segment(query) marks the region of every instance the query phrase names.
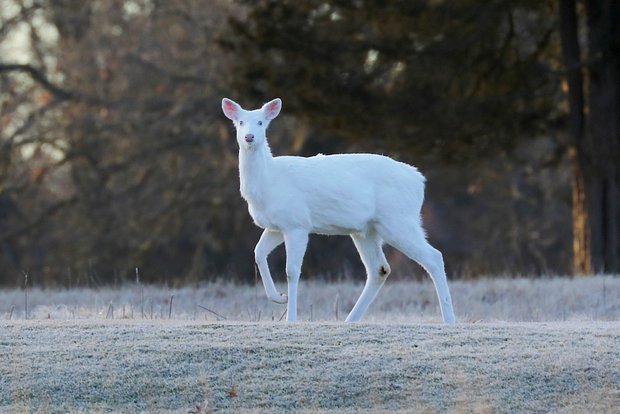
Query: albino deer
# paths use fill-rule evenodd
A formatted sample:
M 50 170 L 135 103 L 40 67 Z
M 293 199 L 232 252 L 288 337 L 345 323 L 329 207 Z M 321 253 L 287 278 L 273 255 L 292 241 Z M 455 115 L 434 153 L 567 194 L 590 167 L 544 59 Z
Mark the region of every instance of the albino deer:
M 302 263 L 310 233 L 329 235 L 348 235 L 352 238 L 367 272 L 367 279 L 363 291 L 346 320 L 351 322 L 360 320 L 388 277 L 390 270 L 382 249 L 384 242 L 396 248 L 418 263 L 428 272 L 434 283 L 444 322 L 453 323 L 455 318 L 445 272 L 442 254 L 427 242 L 421 223 L 420 211 L 423 203 L 425 178 L 416 168 L 381 155 L 357 154 L 318 155 L 313 157 L 283 156 L 274 157 L 267 142 L 266 131 L 269 124 L 280 112 L 282 104 L 280 99 L 274 99 L 256 110 L 245 110 L 232 100 L 225 98 L 221 102 L 224 114 L 234 122 L 239 149 L 240 192 L 248 204 L 249 212 L 255 223 L 264 230 L 255 250 L 255 258 L 268 299 L 278 303 L 287 303 L 287 317 L 289 322 L 297 321 L 297 293 Z M 280 294 L 275 288 L 266 259 L 272 250 L 285 242 L 288 295 Z

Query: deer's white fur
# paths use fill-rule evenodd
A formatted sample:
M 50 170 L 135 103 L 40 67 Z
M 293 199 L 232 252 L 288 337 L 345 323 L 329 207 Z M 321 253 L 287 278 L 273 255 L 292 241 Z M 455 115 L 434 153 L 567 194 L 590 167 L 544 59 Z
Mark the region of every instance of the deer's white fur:
M 424 197 L 425 178 L 416 168 L 381 155 L 360 154 L 319 155 L 312 157 L 283 156 L 273 157 L 266 138 L 266 130 L 271 120 L 279 114 L 282 105 L 280 99 L 274 99 L 256 110 L 245 110 L 231 99 L 223 98 L 222 103 L 224 114 L 234 122 L 239 148 L 240 192 L 247 202 L 252 219 L 264 231 L 255 249 L 255 257 L 267 295 L 273 302 L 287 303 L 288 321 L 297 321 L 297 289 L 309 233 L 351 236 L 367 272 L 367 280 L 362 293 L 346 320 L 357 321 L 361 319 L 389 275 L 390 268 L 381 248 L 384 242 L 393 246 L 421 265 L 429 273 L 434 283 L 445 323 L 454 323 L 455 319 L 441 253 L 427 242 L 421 223 L 420 213 Z M 286 251 L 286 271 L 288 282 L 288 296 L 278 293 L 274 285 L 267 262 L 269 253 L 284 241 Z

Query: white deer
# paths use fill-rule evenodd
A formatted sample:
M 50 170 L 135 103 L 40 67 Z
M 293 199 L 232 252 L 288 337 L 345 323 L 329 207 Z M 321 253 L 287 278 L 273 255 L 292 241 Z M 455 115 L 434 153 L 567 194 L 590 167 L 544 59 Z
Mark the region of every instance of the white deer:
M 234 122 L 239 149 L 240 193 L 248 204 L 249 212 L 255 223 L 264 230 L 255 250 L 255 258 L 268 298 L 277 303 L 287 303 L 287 318 L 289 322 L 297 321 L 297 293 L 302 264 L 310 233 L 329 235 L 349 235 L 355 244 L 367 273 L 366 285 L 346 320 L 352 322 L 360 320 L 388 277 L 391 269 L 381 248 L 384 242 L 396 248 L 418 263 L 428 272 L 434 283 L 444 322 L 452 324 L 455 320 L 442 254 L 428 243 L 422 226 L 420 213 L 423 201 L 425 177 L 415 168 L 382 155 L 358 154 L 318 155 L 313 157 L 283 156 L 273 157 L 267 140 L 266 131 L 269 124 L 280 112 L 282 104 L 280 99 L 275 99 L 255 110 L 245 110 L 234 101 L 224 98 L 221 103 L 224 114 Z M 280 294 L 274 285 L 267 262 L 268 254 L 283 242 L 285 246 L 288 295 Z

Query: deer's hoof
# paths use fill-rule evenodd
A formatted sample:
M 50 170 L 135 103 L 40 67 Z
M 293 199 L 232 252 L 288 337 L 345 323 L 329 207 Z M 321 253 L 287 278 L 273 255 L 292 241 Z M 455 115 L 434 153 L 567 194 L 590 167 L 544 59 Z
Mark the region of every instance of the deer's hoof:
M 285 294 L 281 294 L 280 292 L 279 297 L 271 298 L 272 301 L 279 304 L 286 304 L 288 301 L 288 296 Z

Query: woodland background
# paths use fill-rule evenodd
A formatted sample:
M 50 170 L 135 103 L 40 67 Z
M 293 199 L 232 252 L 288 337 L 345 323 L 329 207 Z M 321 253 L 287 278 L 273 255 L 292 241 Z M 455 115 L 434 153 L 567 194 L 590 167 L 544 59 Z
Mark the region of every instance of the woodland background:
M 451 279 L 486 275 L 620 273 L 620 3 L 613 0 L 314 1 L 140 0 L 0 0 L 0 287 L 23 284 L 25 274 L 37 286 L 96 286 L 135 280 L 137 267 L 141 281 L 178 284 L 224 278 L 236 281 L 254 281 L 253 248 L 261 231 L 253 225 L 238 191 L 237 150 L 232 126 L 220 111 L 221 98 L 227 96 L 247 107 L 256 107 L 276 96 L 283 98 L 283 113 L 270 127 L 269 136 L 275 155 L 350 152 L 378 152 L 417 166 L 428 178 L 424 218 L 430 241 L 443 252 Z M 350 239 L 314 236 L 304 262 L 305 277 L 363 277 L 362 267 Z M 422 273 L 397 252 L 386 249 L 396 276 Z M 283 251 L 273 252 L 272 267 L 282 276 Z

